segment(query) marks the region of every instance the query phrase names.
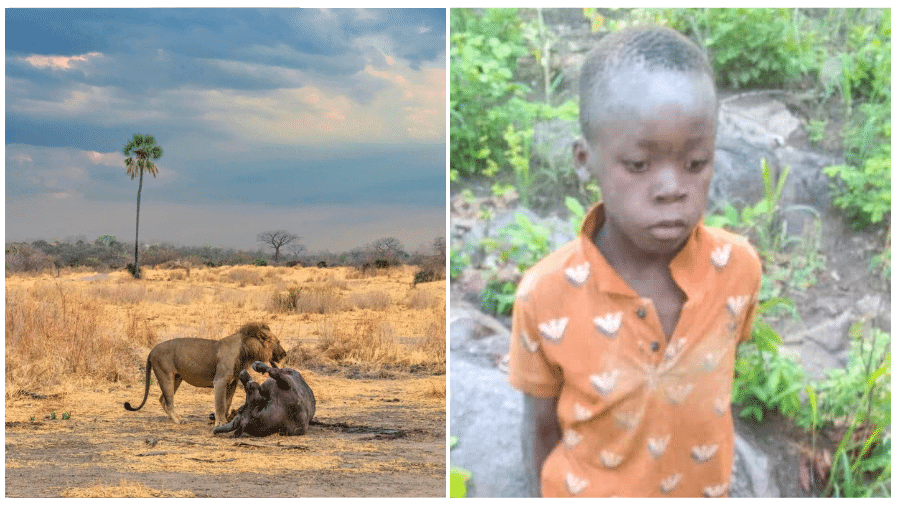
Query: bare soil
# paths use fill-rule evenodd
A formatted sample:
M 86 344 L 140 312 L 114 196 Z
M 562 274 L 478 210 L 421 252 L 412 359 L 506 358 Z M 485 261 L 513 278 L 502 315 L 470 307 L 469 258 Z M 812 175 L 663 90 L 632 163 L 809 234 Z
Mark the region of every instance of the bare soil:
M 6 403 L 5 453 L 6 457 L 6 497 L 59 497 L 74 489 L 99 485 L 116 486 L 123 480 L 161 491 L 188 491 L 198 497 L 311 497 L 396 496 L 431 497 L 445 495 L 445 412 L 443 395 L 431 395 L 432 390 L 442 392 L 443 376 L 411 376 L 395 380 L 354 380 L 338 377 L 323 377 L 304 370 L 302 374 L 319 392 L 316 418 L 305 436 L 272 436 L 264 438 L 236 438 L 214 435 L 207 415 L 212 411 L 212 390 L 183 386 L 176 395 L 176 406 L 186 422 L 176 426 L 157 404 L 158 388 L 151 386 L 150 398 L 142 410 L 134 413 L 123 410 L 122 402 L 139 402 L 143 385 L 115 386 L 48 395 L 45 399 L 34 399 L 42 393 L 33 392 Z M 242 390 L 235 395 L 234 407 L 244 402 Z

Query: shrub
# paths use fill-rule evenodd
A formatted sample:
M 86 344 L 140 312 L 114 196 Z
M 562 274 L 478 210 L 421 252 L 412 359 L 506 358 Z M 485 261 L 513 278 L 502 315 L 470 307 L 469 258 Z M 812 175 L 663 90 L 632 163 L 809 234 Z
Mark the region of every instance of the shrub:
M 362 309 L 383 310 L 388 308 L 392 302 L 390 296 L 387 292 L 381 291 L 372 291 L 359 294 L 351 294 L 349 297 L 349 304 L 358 309 Z
M 346 303 L 336 288 L 325 285 L 316 285 L 314 286 L 292 287 L 284 294 L 275 292 L 270 300 L 270 309 L 277 312 L 296 313 L 316 313 L 323 314 L 341 311 L 345 308 Z
M 241 286 L 252 285 L 259 285 L 263 283 L 262 276 L 254 268 L 240 267 L 236 267 L 228 271 L 225 278 L 229 281 L 237 283 Z
M 692 35 L 699 44 L 708 50 L 718 85 L 735 88 L 754 87 L 780 87 L 790 81 L 796 81 L 805 73 L 814 70 L 822 56 L 813 49 L 819 42 L 813 32 L 799 30 L 793 9 L 753 8 L 712 8 L 708 9 L 676 9 L 671 13 L 670 24 L 683 33 Z
M 512 81 L 518 58 L 525 54 L 519 15 L 516 9 L 490 9 L 481 10 L 465 9 L 450 10 L 450 107 L 451 169 L 464 176 L 481 173 L 486 167 L 489 159 L 502 160 L 504 142 L 502 134 L 513 120 L 514 111 L 502 107 L 512 95 L 523 94 L 526 87 Z

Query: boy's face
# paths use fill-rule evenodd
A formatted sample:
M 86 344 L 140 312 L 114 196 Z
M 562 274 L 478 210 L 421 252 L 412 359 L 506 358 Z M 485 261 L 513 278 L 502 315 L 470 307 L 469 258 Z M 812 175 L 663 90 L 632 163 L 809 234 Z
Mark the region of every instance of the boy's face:
M 706 76 L 680 72 L 632 69 L 615 74 L 608 103 L 614 104 L 614 111 L 601 118 L 591 141 L 582 140 L 576 143 L 574 151 L 576 164 L 581 164 L 599 178 L 607 222 L 615 236 L 629 242 L 625 246 L 638 249 L 649 255 L 671 255 L 679 250 L 704 212 L 708 188 L 713 174 L 717 108 L 713 82 Z

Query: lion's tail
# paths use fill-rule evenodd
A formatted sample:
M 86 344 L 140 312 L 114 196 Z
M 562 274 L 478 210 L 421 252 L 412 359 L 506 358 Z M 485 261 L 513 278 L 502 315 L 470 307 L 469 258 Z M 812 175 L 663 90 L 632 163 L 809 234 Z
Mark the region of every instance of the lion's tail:
M 129 402 L 124 402 L 124 409 L 131 411 L 136 411 L 141 409 L 146 402 L 148 397 L 150 381 L 151 364 L 149 354 L 148 356 L 146 365 L 145 386 L 145 391 L 143 399 L 140 405 L 135 408 L 131 407 Z

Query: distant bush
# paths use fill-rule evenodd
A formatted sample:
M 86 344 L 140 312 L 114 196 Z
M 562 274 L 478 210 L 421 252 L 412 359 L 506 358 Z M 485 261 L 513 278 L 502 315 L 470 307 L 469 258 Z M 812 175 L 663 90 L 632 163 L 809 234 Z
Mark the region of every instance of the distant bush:
M 54 267 L 54 258 L 28 244 L 21 244 L 12 246 L 8 245 L 6 249 L 6 270 L 7 276 L 12 273 L 31 272 L 36 272 Z
M 343 297 L 335 287 L 324 285 L 314 285 L 316 286 L 290 287 L 286 293 L 275 292 L 270 300 L 270 309 L 277 312 L 288 313 L 315 313 L 324 314 L 342 311 L 346 305 Z

